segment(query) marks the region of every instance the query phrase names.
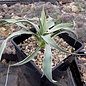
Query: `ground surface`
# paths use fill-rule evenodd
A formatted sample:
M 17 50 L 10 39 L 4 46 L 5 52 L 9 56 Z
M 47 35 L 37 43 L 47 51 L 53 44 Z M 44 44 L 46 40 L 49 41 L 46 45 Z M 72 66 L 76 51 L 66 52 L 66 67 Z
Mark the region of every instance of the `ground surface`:
M 31 18 L 35 16 L 39 16 L 40 12 L 41 13 L 43 3 L 45 6 L 46 11 L 51 17 L 55 18 L 59 18 L 61 20 L 58 22 L 73 22 L 74 20 L 75 24 L 75 29 L 73 30 L 76 30 L 78 34 L 79 38 L 80 41 L 85 42 L 86 42 L 86 37 L 84 32 L 86 32 L 86 27 L 85 29 L 86 25 L 86 1 L 84 0 L 79 1 L 81 2 L 77 2 L 77 0 L 76 1 L 76 2 L 69 3 L 63 4 L 58 5 L 58 6 L 50 4 L 52 3 L 47 3 L 41 2 L 32 4 L 24 5 L 22 3 L 22 5 L 18 3 L 9 7 L 5 4 L 4 5 L 0 5 L 0 19 L 5 18 L 10 18 L 25 17 L 23 16 L 29 17 Z M 16 67 L 18 68 L 11 68 L 10 71 L 8 83 L 8 86 L 31 86 L 30 83 L 26 83 L 28 82 L 25 77 L 22 73 L 21 69 L 19 68 L 21 67 Z M 23 28 L 20 28 L 14 25 L 10 25 L 10 26 L 7 24 L 3 25 L 3 27 L 0 23 L 0 45 L 4 39 L 9 35 L 15 31 L 17 31 L 21 29 Z M 0 64 L 0 86 L 6 86 L 4 85 L 5 83 L 7 69 L 7 66 L 2 64 L 1 62 Z M 10 53 L 8 54 L 12 53 L 14 54 L 16 53 L 14 48 L 10 42 L 9 40 L 7 47 L 4 52 L 5 53 Z M 66 84 L 65 86 L 67 86 Z M 9 28 L 11 29 L 8 29 Z

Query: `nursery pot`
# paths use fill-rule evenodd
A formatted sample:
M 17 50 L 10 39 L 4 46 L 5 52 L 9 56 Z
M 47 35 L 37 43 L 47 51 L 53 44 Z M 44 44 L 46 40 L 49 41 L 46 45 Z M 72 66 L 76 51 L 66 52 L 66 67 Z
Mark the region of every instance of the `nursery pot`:
M 58 86 L 52 83 L 44 76 L 42 78 L 42 73 L 38 67 L 31 61 L 22 66 L 20 67 L 22 68 L 24 73 L 25 73 L 25 75 L 30 83 L 31 85 L 32 86 Z M 55 67 L 54 67 L 52 71 L 53 75 L 53 79 L 58 80 L 56 81 L 60 81 L 60 80 L 65 74 L 66 76 L 66 72 L 71 63 L 74 59 L 75 56 L 69 55 L 71 56 L 69 56 L 61 62 Z M 12 39 L 12 42 L 15 47 L 17 55 L 19 61 L 23 60 L 26 56 L 26 55 L 21 49 L 18 45 L 18 44 L 22 42 L 26 39 L 32 35 L 29 35 L 23 34 L 18 36 L 17 36 Z M 79 52 L 83 47 L 83 44 L 72 37 L 67 34 L 61 34 L 58 36 L 64 39 L 64 41 L 65 41 L 71 46 L 75 48 L 75 52 Z M 35 32 L 33 28 L 32 30 Z
M 76 86 L 85 86 L 84 82 L 82 81 L 81 76 L 80 70 L 78 64 L 78 57 L 74 58 L 74 59 L 72 63 L 71 62 L 70 69 L 71 70 L 75 83 L 76 81 Z M 86 52 L 85 54 L 83 50 L 81 50 L 81 51 L 77 53 L 81 54 L 81 56 L 86 56 Z
M 15 54 L 9 54 L 5 53 L 3 54 L 2 55 L 2 59 L 0 60 L 6 59 L 7 62 L 12 61 L 18 61 L 17 55 Z
M 81 80 L 80 74 L 77 63 L 76 62 L 76 57 L 71 64 L 70 69 L 72 73 L 75 83 L 76 81 L 76 86 L 83 86 L 83 84 Z

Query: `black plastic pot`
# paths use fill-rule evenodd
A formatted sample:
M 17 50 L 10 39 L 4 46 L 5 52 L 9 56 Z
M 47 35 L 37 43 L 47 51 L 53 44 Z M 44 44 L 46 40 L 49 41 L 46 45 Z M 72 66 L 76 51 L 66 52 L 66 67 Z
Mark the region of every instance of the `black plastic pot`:
M 22 66 L 23 71 L 25 74 L 28 80 L 31 84 L 31 86 L 56 86 L 56 85 L 50 82 L 44 75 L 44 77 L 40 77 L 42 76 L 42 73 L 36 65 L 31 61 L 26 64 Z M 67 70 L 73 60 L 74 60 L 75 56 L 71 56 L 73 55 L 69 56 L 65 59 L 63 60 L 65 61 L 60 62 L 55 68 L 54 67 L 52 72 L 53 74 L 53 79 L 60 81 L 61 78 L 62 80 L 62 77 L 66 75 Z M 26 56 L 26 55 L 21 49 L 18 45 L 21 41 L 22 42 L 26 39 L 32 35 L 29 35 L 23 34 L 18 36 L 17 36 L 12 39 L 12 42 L 15 47 L 17 54 L 17 58 L 18 56 L 19 61 L 25 58 Z M 75 48 L 75 52 L 79 52 L 83 47 L 83 44 L 72 37 L 67 34 L 62 34 L 58 36 L 62 38 L 69 44 L 69 45 Z M 70 86 L 69 84 L 68 86 Z
M 78 66 L 78 59 L 77 58 L 79 57 L 76 57 L 73 61 L 70 66 L 70 70 L 71 70 L 75 83 L 76 81 L 76 86 L 84 86 L 86 85 L 82 82 L 81 78 L 81 75 L 80 70 Z M 81 56 L 86 56 L 86 55 L 83 50 L 77 53 L 82 54 Z
M 80 73 L 78 67 L 76 63 L 76 58 L 71 64 L 70 69 L 72 73 L 75 83 L 76 81 L 76 86 L 83 86 L 83 82 L 81 80 Z
M 2 59 L 0 60 L 6 59 L 7 62 L 12 61 L 18 61 L 17 55 L 15 54 L 9 54 L 5 53 L 3 54 L 2 55 Z

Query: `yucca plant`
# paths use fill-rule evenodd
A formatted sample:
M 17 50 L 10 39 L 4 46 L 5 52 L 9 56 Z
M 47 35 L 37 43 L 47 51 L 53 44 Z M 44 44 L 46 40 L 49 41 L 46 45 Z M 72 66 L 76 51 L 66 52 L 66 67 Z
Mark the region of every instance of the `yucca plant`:
M 68 52 L 60 48 L 53 39 L 53 37 L 63 33 L 71 32 L 72 33 L 77 37 L 76 33 L 72 30 L 73 26 L 73 24 L 69 23 L 65 23 L 55 24 L 57 23 L 53 21 L 55 20 L 49 16 L 46 16 L 44 9 L 44 7 L 41 13 L 41 16 L 38 18 L 39 17 L 35 18 L 31 18 L 33 19 L 28 18 L 22 19 L 23 18 L 17 19 L 1 19 L 0 21 L 1 23 L 4 22 L 15 24 L 23 28 L 25 28 L 25 30 L 21 30 L 13 33 L 4 40 L 0 48 L 0 59 L 1 61 L 2 54 L 6 46 L 7 41 L 13 37 L 17 35 L 24 34 L 30 34 L 36 38 L 38 42 L 38 46 L 36 50 L 33 52 L 32 53 L 30 56 L 28 56 L 23 60 L 17 63 L 10 65 L 11 66 L 15 66 L 22 65 L 28 62 L 34 58 L 36 56 L 40 49 L 44 49 L 44 54 L 43 69 L 43 74 L 52 82 L 56 84 L 59 82 L 52 79 L 52 57 L 51 46 L 55 47 L 56 49 L 60 49 L 59 50 L 69 54 L 74 54 L 76 53 Z M 36 32 L 35 34 L 33 31 L 32 31 L 27 27 L 23 24 L 23 22 L 29 24 L 33 27 L 35 28 Z M 33 23 L 32 21 L 37 21 L 40 23 L 40 27 L 39 25 Z

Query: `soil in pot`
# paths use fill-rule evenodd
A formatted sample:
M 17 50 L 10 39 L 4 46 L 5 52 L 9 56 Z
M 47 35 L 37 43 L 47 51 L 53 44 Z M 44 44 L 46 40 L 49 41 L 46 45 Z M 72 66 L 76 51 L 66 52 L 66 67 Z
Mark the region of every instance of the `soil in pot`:
M 23 51 L 27 56 L 31 55 L 31 53 L 35 51 L 38 45 L 37 40 L 32 36 L 30 37 L 18 45 Z M 53 68 L 64 59 L 69 55 L 65 53 L 55 49 L 54 47 L 51 47 L 52 55 L 52 66 Z M 58 45 L 60 47 L 65 50 L 69 52 L 74 51 L 74 48 L 72 47 L 68 44 L 61 38 L 57 36 L 55 37 L 54 38 L 54 39 Z M 44 54 L 44 50 L 41 49 L 38 53 L 37 55 L 33 60 L 33 61 L 36 65 L 37 66 L 38 66 L 41 71 L 43 71 L 42 62 L 43 64 Z

